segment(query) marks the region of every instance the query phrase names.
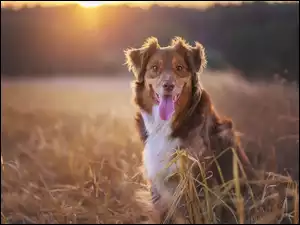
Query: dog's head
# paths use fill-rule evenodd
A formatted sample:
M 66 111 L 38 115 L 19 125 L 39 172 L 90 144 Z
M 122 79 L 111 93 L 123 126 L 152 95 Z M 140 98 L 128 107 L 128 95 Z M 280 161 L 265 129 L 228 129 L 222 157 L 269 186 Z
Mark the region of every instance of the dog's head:
M 152 37 L 152 38 L 147 39 L 143 46 L 137 49 L 129 49 L 125 51 L 126 63 L 130 71 L 132 71 L 135 76 L 134 86 L 135 102 L 140 108 L 151 115 L 153 106 L 157 105 L 159 110 L 159 115 L 162 120 L 169 120 L 173 114 L 177 114 L 189 104 L 195 91 L 199 91 L 198 80 L 199 73 L 206 64 L 204 49 L 201 44 L 196 42 L 196 45 L 193 47 L 188 44 L 181 38 L 176 37 L 172 41 L 171 45 L 166 47 L 160 47 L 157 39 Z

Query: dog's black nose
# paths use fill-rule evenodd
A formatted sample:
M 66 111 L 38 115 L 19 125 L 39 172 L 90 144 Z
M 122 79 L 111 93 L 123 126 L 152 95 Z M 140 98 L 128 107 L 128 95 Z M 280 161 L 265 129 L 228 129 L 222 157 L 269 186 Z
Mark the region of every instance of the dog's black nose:
M 166 83 L 163 84 L 163 86 L 164 90 L 169 92 L 173 90 L 175 86 L 174 84 L 166 82 Z

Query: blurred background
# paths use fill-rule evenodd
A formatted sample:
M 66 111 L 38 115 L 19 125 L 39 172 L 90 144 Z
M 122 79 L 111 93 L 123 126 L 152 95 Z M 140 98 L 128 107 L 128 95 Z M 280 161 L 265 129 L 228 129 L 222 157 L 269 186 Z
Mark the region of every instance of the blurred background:
M 56 1 L 1 1 L 1 152 L 5 169 L 1 183 L 3 194 L 2 222 L 43 223 L 139 223 L 149 221 L 149 205 L 146 200 L 139 201 L 135 194 L 142 189 L 148 193 L 140 168 L 142 164 L 142 146 L 134 126 L 134 108 L 132 104 L 130 83 L 134 77 L 125 66 L 124 50 L 131 47 L 140 47 L 148 36 L 156 36 L 161 46 L 168 45 L 174 36 L 181 36 L 193 45 L 195 41 L 201 42 L 206 50 L 208 65 L 201 77 L 201 81 L 211 96 L 214 105 L 219 114 L 232 118 L 243 145 L 255 168 L 280 173 L 299 180 L 299 1 L 220 2 L 214 1 L 185 2 L 141 1 L 133 2 L 93 1 Z M 270 218 L 268 214 L 258 215 Z
M 19 1 L 11 2 L 1 1 L 1 74 L 13 77 L 22 76 L 55 76 L 62 74 L 71 76 L 80 74 L 102 76 L 111 76 L 124 75 L 125 68 L 123 50 L 129 47 L 139 47 L 148 36 L 156 36 L 162 45 L 168 45 L 173 36 L 182 36 L 192 44 L 196 41 L 202 42 L 208 53 L 208 68 L 216 70 L 233 68 L 244 74 L 249 79 L 253 78 L 268 79 L 277 74 L 291 81 L 299 81 L 299 31 L 298 2 L 240 2 L 169 2 L 97 2 L 33 2 Z

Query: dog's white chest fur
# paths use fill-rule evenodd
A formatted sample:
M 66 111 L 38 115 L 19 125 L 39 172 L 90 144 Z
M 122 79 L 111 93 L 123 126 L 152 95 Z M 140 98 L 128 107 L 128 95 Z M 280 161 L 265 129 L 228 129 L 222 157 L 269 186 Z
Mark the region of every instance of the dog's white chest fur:
M 147 179 L 151 181 L 151 182 L 160 181 L 175 171 L 176 165 L 174 164 L 167 168 L 170 161 L 170 157 L 176 150 L 180 145 L 181 141 L 177 138 L 170 138 L 171 131 L 171 124 L 170 120 L 166 121 L 161 120 L 158 113 L 158 106 L 154 106 L 152 110 L 152 115 L 145 112 L 142 112 L 144 122 L 148 135 L 147 141 L 146 141 L 143 155 L 144 159 L 144 166 L 146 174 Z

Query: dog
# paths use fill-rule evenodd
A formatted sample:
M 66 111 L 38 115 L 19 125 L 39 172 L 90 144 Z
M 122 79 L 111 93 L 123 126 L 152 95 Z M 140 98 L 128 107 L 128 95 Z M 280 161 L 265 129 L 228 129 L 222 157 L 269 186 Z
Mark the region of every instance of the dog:
M 221 169 L 223 178 L 219 175 L 216 163 L 211 163 L 210 169 L 213 173 L 213 177 L 218 184 L 233 179 L 233 151 L 224 151 L 230 148 L 234 148 L 243 166 L 251 168 L 251 164 L 241 147 L 238 138 L 235 134 L 233 123 L 230 119 L 219 116 L 213 106 L 209 93 L 201 86 L 200 75 L 207 63 L 206 54 L 203 45 L 196 41 L 193 47 L 180 37 L 173 38 L 169 46 L 161 47 L 156 37 L 149 37 L 140 48 L 131 48 L 124 51 L 128 70 L 134 74 L 134 79 L 132 83 L 133 101 L 137 108 L 135 123 L 137 130 L 144 145 L 143 158 L 143 164 L 145 171 L 145 176 L 151 186 L 153 203 L 160 211 L 163 219 L 167 209 L 163 207 L 162 199 L 165 189 L 170 189 L 166 184 L 165 179 L 177 170 L 176 164 L 167 167 L 176 149 L 183 149 L 192 155 L 198 158 L 225 153 L 215 161 Z

